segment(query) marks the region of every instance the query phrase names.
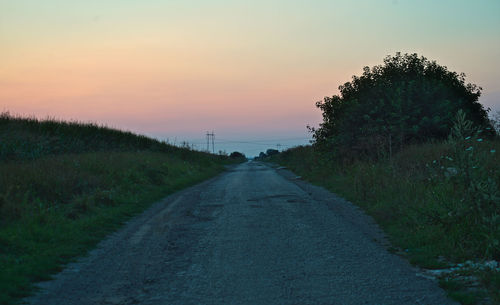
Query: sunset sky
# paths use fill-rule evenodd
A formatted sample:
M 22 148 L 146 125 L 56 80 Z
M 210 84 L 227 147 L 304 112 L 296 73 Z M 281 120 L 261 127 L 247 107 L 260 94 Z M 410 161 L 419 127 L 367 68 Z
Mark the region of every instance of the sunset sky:
M 186 140 L 203 150 L 205 132 L 214 130 L 216 137 L 216 150 L 241 151 L 251 156 L 282 143 L 281 148 L 309 142 L 306 125 L 317 125 L 321 120 L 321 114 L 313 104 L 320 99 L 337 93 L 337 87 L 362 71 L 362 67 L 380 64 L 385 56 L 397 53 L 417 53 L 446 66 L 453 71 L 466 73 L 468 81 L 484 87 L 481 103 L 495 112 L 500 110 L 500 0 L 348 0 L 312 1 L 286 0 L 280 1 L 162 0 L 0 0 L 0 110 L 16 114 L 95 122 L 179 143 Z

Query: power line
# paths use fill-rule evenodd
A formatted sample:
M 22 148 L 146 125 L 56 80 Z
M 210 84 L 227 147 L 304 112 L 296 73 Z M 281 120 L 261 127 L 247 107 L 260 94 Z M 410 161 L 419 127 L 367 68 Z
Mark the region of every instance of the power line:
M 218 144 L 237 143 L 254 144 L 271 145 L 275 145 L 276 142 L 283 142 L 295 140 L 295 141 L 304 140 L 312 140 L 312 138 L 289 138 L 273 139 L 269 139 L 247 140 L 241 140 L 225 139 L 219 138 L 217 139 L 219 140 L 214 142 Z M 196 144 L 206 144 L 206 138 L 205 136 L 205 140 L 198 138 L 189 140 L 188 142 Z
M 268 139 L 250 140 L 244 141 L 225 139 L 219 139 L 225 142 L 236 142 L 240 143 L 242 142 L 246 143 L 257 142 L 276 142 L 283 141 L 302 140 L 308 140 L 312 139 L 310 137 L 306 138 L 302 137 L 300 138 L 288 138 L 272 139 Z
M 243 141 L 231 140 L 219 139 L 223 141 L 216 142 L 219 144 L 226 144 L 230 143 L 241 144 L 245 144 L 264 145 L 270 145 L 274 146 L 278 142 L 280 142 L 287 141 L 282 139 L 278 140 L 279 139 L 271 140 L 267 140 Z M 288 141 L 295 140 L 312 140 L 309 138 L 299 138 L 295 139 L 288 139 Z M 286 144 L 281 144 L 284 145 Z
M 268 139 L 252 140 L 248 140 L 244 141 L 242 140 L 222 139 L 218 138 L 218 141 L 215 141 L 215 131 L 209 132 L 207 131 L 205 135 L 205 142 L 201 139 L 193 139 L 193 141 L 183 141 L 186 143 L 193 145 L 199 145 L 201 146 L 206 145 L 206 150 L 204 151 L 210 152 L 210 144 L 213 152 L 215 155 L 215 144 L 221 145 L 236 144 L 244 144 L 256 146 L 260 146 L 275 147 L 279 150 L 286 148 L 295 147 L 300 144 L 295 143 L 291 144 L 283 144 L 283 142 L 290 141 L 300 141 L 311 140 L 311 138 L 300 137 L 292 138 Z M 176 145 L 176 141 L 174 141 L 173 145 Z

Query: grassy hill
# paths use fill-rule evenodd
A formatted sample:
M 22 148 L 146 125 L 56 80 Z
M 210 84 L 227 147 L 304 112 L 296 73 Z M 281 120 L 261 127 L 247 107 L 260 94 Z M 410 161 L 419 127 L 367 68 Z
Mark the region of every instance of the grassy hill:
M 144 150 L 171 153 L 179 155 L 190 155 L 190 151 L 170 145 L 148 137 L 91 123 L 67 122 L 53 119 L 41 120 L 34 118 L 27 118 L 11 116 L 8 112 L 0 113 L 0 161 L 13 160 L 33 160 L 44 156 L 74 153 L 113 151 L 139 151 Z M 197 151 L 193 156 L 201 156 Z
M 155 201 L 177 190 L 201 181 L 222 172 L 225 164 L 241 161 L 173 146 L 147 137 L 92 124 L 15 117 L 3 112 L 0 118 L 0 304 L 13 304 L 31 292 L 33 282 L 49 279 L 51 274 L 60 270 L 64 264 L 83 254 L 130 217 L 142 211 Z

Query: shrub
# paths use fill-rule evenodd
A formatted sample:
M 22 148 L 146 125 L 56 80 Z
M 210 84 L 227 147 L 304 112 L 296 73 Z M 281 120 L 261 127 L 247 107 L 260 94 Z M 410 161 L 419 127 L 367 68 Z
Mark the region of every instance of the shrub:
M 311 128 L 316 146 L 345 155 L 376 157 L 391 155 L 408 143 L 419 143 L 435 139 L 446 139 L 453 124 L 453 115 L 461 108 L 475 125 L 491 128 L 486 111 L 478 101 L 482 89 L 474 84 L 466 83 L 464 74 L 448 71 L 447 68 L 416 54 L 403 54 L 398 53 L 394 56 L 389 56 L 384 59 L 384 65 L 364 68 L 361 76 L 353 76 L 351 81 L 339 87 L 340 95 L 334 95 L 316 103 L 323 113 L 323 121 L 317 129 Z

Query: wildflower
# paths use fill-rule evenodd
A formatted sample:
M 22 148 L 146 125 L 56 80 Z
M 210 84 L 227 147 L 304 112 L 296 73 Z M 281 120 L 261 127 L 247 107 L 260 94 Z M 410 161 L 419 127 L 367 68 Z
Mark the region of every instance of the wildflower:
M 468 140 L 472 137 L 468 136 L 464 139 L 467 140 Z
M 467 148 L 466 151 L 470 151 L 474 148 L 471 146 Z
M 480 138 L 476 140 L 479 142 L 484 141 L 482 140 L 484 139 Z
M 435 160 L 433 160 L 433 164 L 436 164 L 438 162 Z
M 495 149 L 491 149 L 490 152 L 491 153 L 495 153 L 497 151 Z

